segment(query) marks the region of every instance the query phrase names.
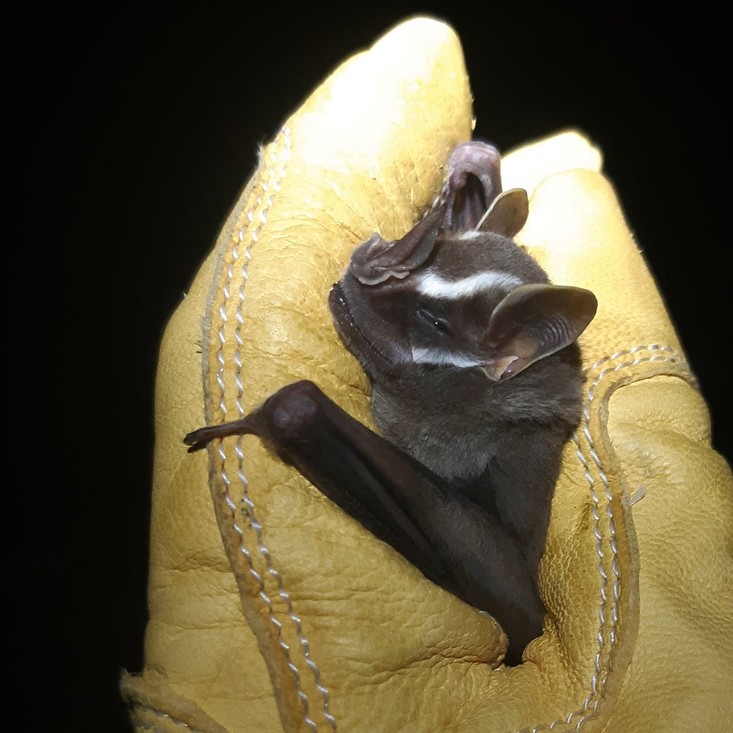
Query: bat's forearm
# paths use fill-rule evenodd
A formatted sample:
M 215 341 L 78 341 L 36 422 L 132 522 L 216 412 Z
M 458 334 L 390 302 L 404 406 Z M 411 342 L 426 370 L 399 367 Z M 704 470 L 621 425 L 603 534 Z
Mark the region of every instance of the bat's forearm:
M 389 543 L 428 578 L 478 608 L 492 613 L 508 632 L 511 642 L 508 660 L 515 664 L 526 642 L 540 633 L 543 612 L 534 581 L 534 574 L 517 543 L 498 519 L 409 456 L 347 414 L 311 382 L 303 381 L 282 388 L 256 410 L 242 420 L 201 429 L 186 437 L 186 442 L 196 450 L 213 439 L 238 434 L 258 435 L 283 461 L 295 467 L 322 492 L 379 538 Z

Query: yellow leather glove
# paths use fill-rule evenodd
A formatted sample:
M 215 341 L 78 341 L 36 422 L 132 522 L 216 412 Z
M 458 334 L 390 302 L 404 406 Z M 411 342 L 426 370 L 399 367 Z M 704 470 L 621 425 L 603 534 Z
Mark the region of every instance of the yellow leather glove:
M 399 26 L 367 52 L 348 60 L 309 97 L 262 152 L 259 166 L 166 331 L 159 362 L 148 626 L 142 675 L 125 675 L 121 684 L 137 731 L 181 732 L 360 731 L 722 731 L 731 729 L 733 677 L 733 484 L 729 467 L 710 447 L 709 417 L 661 298 L 630 233 L 611 185 L 600 172 L 600 153 L 576 132 L 556 135 L 505 156 L 504 187 L 522 186 L 531 193 L 530 219 L 517 239 L 531 249 L 557 283 L 587 287 L 598 295 L 599 313 L 581 340 L 587 374 L 587 401 L 575 440 L 566 446 L 541 573 L 541 588 L 548 609 L 543 636 L 528 645 L 525 663 L 509 670 L 500 664 L 506 641 L 497 623 L 440 589 L 250 438 L 215 441 L 208 451 L 188 455 L 181 438 L 193 428 L 239 417 L 289 381 L 310 378 L 355 417 L 371 425 L 367 379 L 336 336 L 325 301 L 330 285 L 338 279 L 354 246 L 378 229 L 388 239 L 403 234 L 438 193 L 451 147 L 472 136 L 471 96 L 459 42 L 449 26 L 420 18 Z

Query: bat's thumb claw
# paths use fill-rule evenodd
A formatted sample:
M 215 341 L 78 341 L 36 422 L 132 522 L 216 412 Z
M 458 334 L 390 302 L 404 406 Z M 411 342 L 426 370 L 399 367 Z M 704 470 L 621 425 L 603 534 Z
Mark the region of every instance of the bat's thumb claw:
M 183 439 L 184 444 L 190 446 L 187 452 L 192 453 L 201 450 L 206 446 L 213 436 L 207 436 L 207 429 L 203 428 L 187 434 Z

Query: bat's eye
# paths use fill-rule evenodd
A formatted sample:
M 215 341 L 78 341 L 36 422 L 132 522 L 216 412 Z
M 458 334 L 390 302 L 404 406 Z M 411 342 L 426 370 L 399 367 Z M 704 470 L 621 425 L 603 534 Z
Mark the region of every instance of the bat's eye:
M 451 335 L 452 331 L 448 320 L 443 316 L 435 312 L 424 305 L 417 305 L 417 313 L 418 317 L 422 322 L 427 324 L 442 334 Z

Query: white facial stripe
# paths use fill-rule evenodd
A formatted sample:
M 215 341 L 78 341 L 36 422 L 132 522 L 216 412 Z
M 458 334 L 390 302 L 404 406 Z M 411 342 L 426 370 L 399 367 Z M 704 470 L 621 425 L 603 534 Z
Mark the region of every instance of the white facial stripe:
M 470 240 L 482 238 L 486 236 L 484 232 L 480 231 L 477 229 L 471 229 L 464 232 L 457 236 L 457 239 L 464 240 Z
M 482 291 L 498 287 L 505 289 L 512 289 L 522 284 L 522 280 L 505 272 L 491 271 L 483 271 L 458 280 L 446 280 L 433 272 L 427 271 L 421 278 L 417 284 L 418 291 L 427 296 L 440 299 L 458 299 L 472 296 Z
M 438 365 L 451 365 L 460 368 L 468 368 L 480 366 L 483 362 L 477 360 L 459 353 L 434 348 L 412 347 L 412 354 L 415 363 L 424 363 Z

